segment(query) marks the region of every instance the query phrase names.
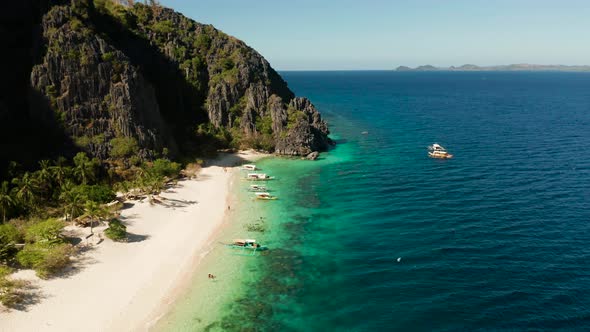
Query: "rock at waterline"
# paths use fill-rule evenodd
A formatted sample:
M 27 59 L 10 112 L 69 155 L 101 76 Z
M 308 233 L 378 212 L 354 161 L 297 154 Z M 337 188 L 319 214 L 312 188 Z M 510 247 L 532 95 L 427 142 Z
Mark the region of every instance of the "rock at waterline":
M 319 152 L 315 151 L 310 153 L 306 156 L 307 161 L 308 160 L 316 160 L 318 158 L 319 154 Z

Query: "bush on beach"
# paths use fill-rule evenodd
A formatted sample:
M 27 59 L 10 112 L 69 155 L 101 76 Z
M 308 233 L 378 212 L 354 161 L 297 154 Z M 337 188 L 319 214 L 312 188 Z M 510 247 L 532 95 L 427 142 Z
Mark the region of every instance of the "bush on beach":
M 109 227 L 104 231 L 105 235 L 110 239 L 114 241 L 118 241 L 118 242 L 126 240 L 127 238 L 126 226 L 118 219 L 112 219 L 109 223 Z
M 173 162 L 167 159 L 156 159 L 151 165 L 147 167 L 147 171 L 153 175 L 171 178 L 176 178 L 179 174 L 181 169 L 181 165 L 179 163 Z
M 21 251 L 16 254 L 16 260 L 22 267 L 34 269 L 40 278 L 46 279 L 60 272 L 64 268 L 69 265 L 71 261 L 70 256 L 75 253 L 73 246 L 66 243 L 61 233 L 65 225 L 62 221 L 55 219 L 49 219 L 32 224 L 25 229 L 25 239 L 27 243 Z
M 44 243 L 33 243 L 25 246 L 16 256 L 17 260 L 23 267 L 34 269 L 39 277 L 43 279 L 47 279 L 55 275 L 61 271 L 71 263 L 70 255 L 74 255 L 75 251 L 72 245 L 64 243 L 55 245 Z
M 0 262 L 7 262 L 13 259 L 17 252 L 15 244 L 23 242 L 23 236 L 17 227 L 12 224 L 2 224 L 0 227 Z
M 39 243 L 56 244 L 63 243 L 63 238 L 61 234 L 62 230 L 65 226 L 64 222 L 56 219 L 50 219 L 33 224 L 26 229 L 25 234 L 25 240 L 29 243 Z

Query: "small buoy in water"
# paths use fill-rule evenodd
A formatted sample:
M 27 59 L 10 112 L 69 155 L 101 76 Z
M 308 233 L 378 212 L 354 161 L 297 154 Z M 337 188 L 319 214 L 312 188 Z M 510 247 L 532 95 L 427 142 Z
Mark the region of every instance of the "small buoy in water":
M 401 262 L 401 257 L 398 257 L 397 260 L 398 263 Z

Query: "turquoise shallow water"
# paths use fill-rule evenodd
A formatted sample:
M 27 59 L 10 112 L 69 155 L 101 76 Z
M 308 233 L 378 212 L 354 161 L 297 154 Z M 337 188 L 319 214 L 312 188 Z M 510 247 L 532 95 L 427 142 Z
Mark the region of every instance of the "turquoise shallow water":
M 272 246 L 269 254 L 246 263 L 257 277 L 240 283 L 242 291 L 235 301 L 226 302 L 211 330 L 308 331 L 344 330 L 348 331 L 581 330 L 590 329 L 590 161 L 585 144 L 590 138 L 590 75 L 578 73 L 412 73 L 383 72 L 287 72 L 282 74 L 297 95 L 307 95 L 329 120 L 338 146 L 316 162 L 268 158 L 258 165 L 279 179 L 269 184 L 280 199 L 272 202 L 257 202 L 255 213 L 266 218 L 267 230 L 257 236 Z M 445 145 L 456 157 L 450 160 L 429 160 L 425 146 L 435 142 Z

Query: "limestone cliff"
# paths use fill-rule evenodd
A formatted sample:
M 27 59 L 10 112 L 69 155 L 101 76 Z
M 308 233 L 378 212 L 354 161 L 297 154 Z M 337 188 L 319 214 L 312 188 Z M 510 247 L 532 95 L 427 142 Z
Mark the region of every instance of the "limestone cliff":
M 30 71 L 30 85 L 32 92 L 47 101 L 45 106 L 33 102 L 29 103 L 29 117 L 42 123 L 58 125 L 77 147 L 103 160 L 115 157 L 112 152 L 116 144 L 129 144 L 142 158 L 149 158 L 167 151 L 171 153 L 190 152 L 204 144 L 216 144 L 220 147 L 256 147 L 287 155 L 304 155 L 312 151 L 324 151 L 331 143 L 327 125 L 309 100 L 295 97 L 285 82 L 262 56 L 243 42 L 212 27 L 195 22 L 167 8 L 137 4 L 131 7 L 118 5 L 111 1 L 72 0 L 55 4 L 45 1 L 46 10 L 40 20 L 38 45 L 32 48 L 34 62 Z
M 113 138 L 121 136 L 135 139 L 144 153 L 151 151 L 161 151 L 164 146 L 176 147 L 169 137 L 161 115 L 152 85 L 145 79 L 139 69 L 131 63 L 129 58 L 81 21 L 70 6 L 55 6 L 45 15 L 42 25 L 46 49 L 46 53 L 41 63 L 33 67 L 31 75 L 31 86 L 48 97 L 55 116 L 74 139 L 79 147 L 102 159 L 109 157 L 110 142 Z M 41 113 L 35 117 L 49 116 Z M 32 108 L 33 112 L 43 111 Z

